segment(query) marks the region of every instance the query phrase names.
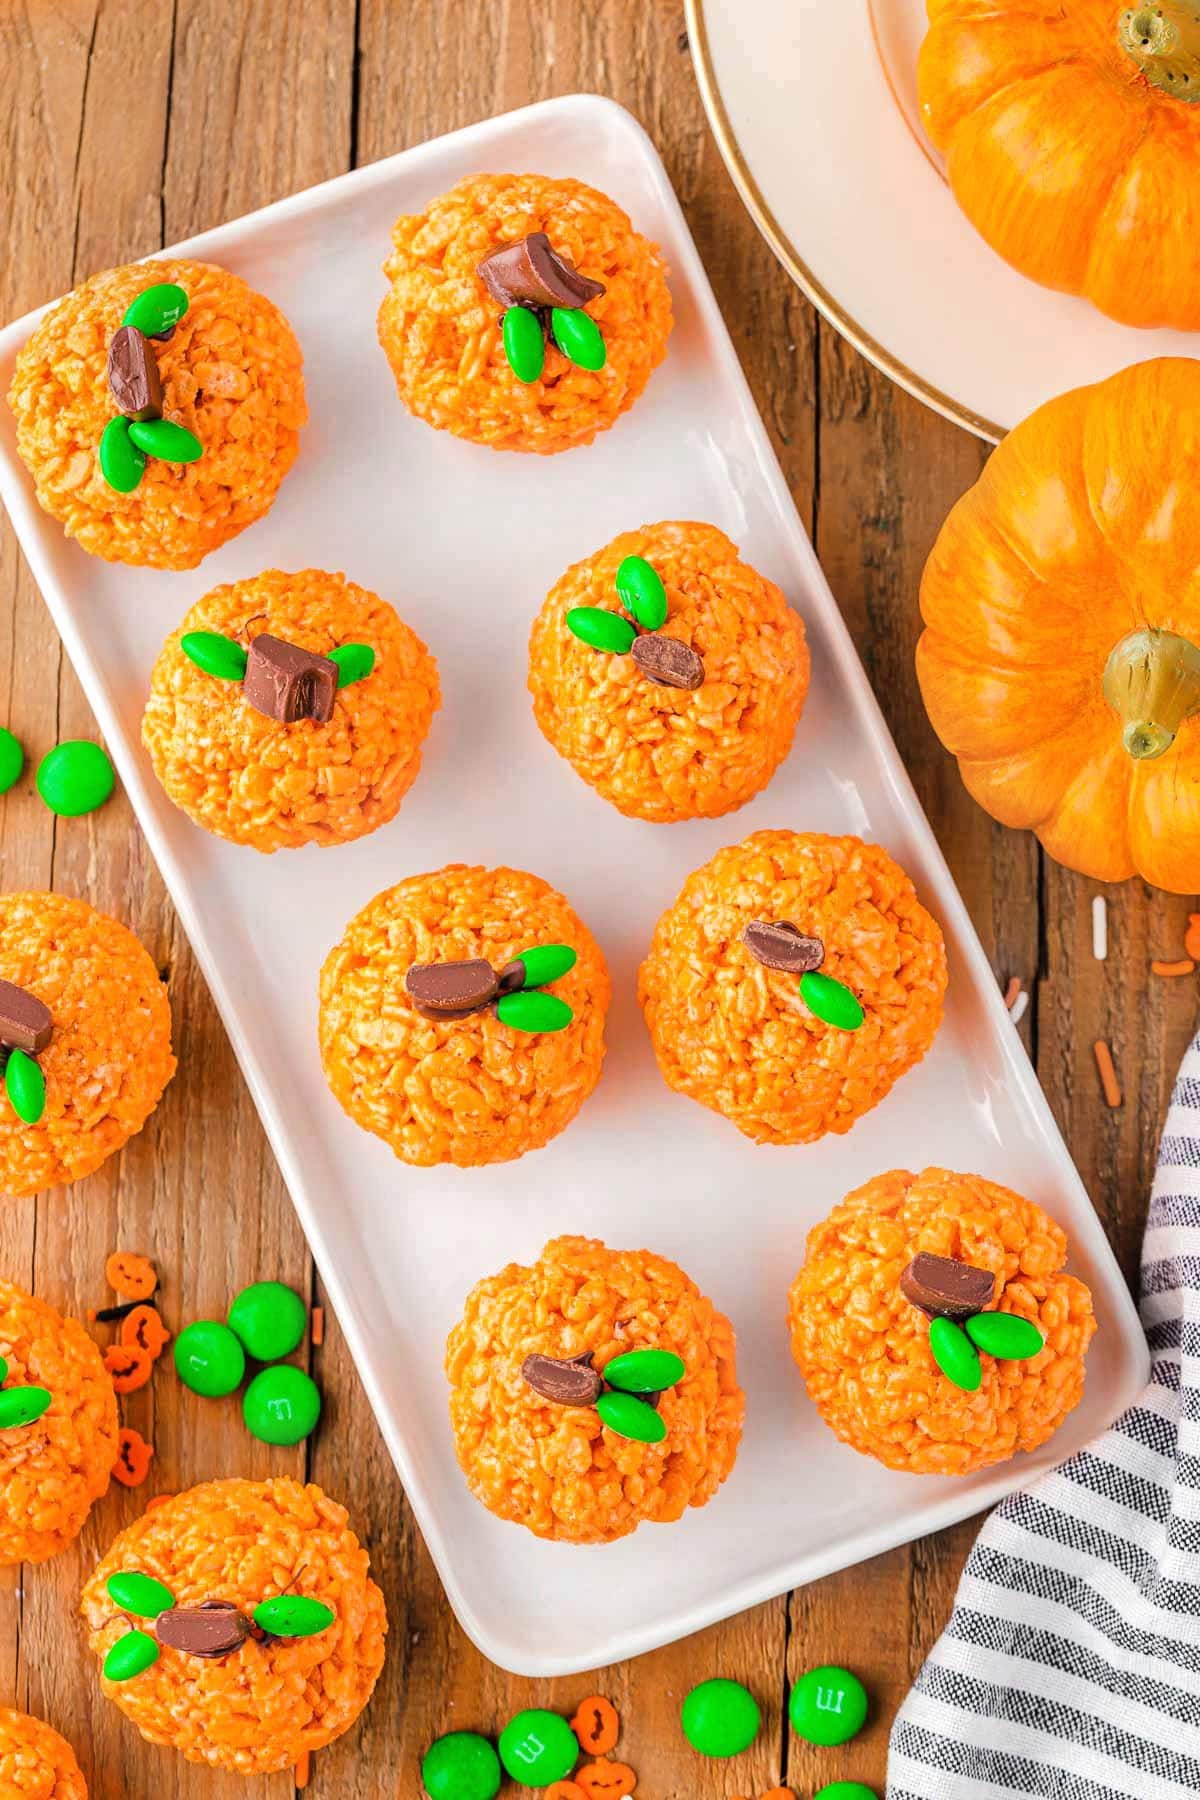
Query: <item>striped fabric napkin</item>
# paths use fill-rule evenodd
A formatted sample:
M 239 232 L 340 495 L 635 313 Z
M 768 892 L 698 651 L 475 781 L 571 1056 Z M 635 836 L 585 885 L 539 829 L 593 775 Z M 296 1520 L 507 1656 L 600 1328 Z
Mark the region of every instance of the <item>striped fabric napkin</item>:
M 1185 1055 L 1161 1143 L 1143 1252 L 1141 1312 L 1153 1358 L 1150 1386 L 1104 1436 L 993 1512 L 966 1564 L 951 1618 L 896 1719 L 890 1745 L 888 1800 L 1010 1800 L 1013 1795 L 1049 1800 L 1195 1800 L 1200 1793 L 1200 1036 Z

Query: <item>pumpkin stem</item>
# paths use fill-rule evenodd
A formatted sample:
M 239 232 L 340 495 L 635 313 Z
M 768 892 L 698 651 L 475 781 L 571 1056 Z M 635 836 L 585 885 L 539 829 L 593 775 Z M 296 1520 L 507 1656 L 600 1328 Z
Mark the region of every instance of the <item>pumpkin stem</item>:
M 1153 627 L 1130 633 L 1118 642 L 1107 659 L 1103 680 L 1104 697 L 1122 723 L 1123 746 L 1134 760 L 1152 760 L 1168 751 L 1184 721 L 1200 711 L 1200 648 L 1176 633 Z
M 1194 0 L 1156 0 L 1156 4 L 1133 7 L 1120 14 L 1118 38 L 1120 45 L 1150 83 L 1162 91 L 1187 104 L 1200 103 L 1200 5 Z

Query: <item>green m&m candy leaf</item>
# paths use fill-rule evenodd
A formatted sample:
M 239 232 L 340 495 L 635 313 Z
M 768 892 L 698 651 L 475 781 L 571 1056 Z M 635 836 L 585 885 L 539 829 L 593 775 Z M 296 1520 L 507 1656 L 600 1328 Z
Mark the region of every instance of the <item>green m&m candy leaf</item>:
M 805 1003 L 814 1016 L 837 1029 L 848 1031 L 858 1030 L 864 1020 L 864 1011 L 856 996 L 840 981 L 816 971 L 808 971 L 800 977 L 800 992 Z
M 499 1755 L 504 1768 L 513 1779 L 527 1787 L 544 1788 L 568 1776 L 575 1767 L 581 1755 L 579 1742 L 565 1719 L 556 1713 L 539 1709 L 528 1709 L 519 1713 L 506 1725 L 499 1739 Z
M 674 1353 L 657 1349 L 647 1349 L 623 1353 L 612 1359 L 602 1371 L 604 1380 L 612 1387 L 632 1393 L 657 1393 L 678 1383 L 685 1374 L 685 1363 Z
M 107 1580 L 106 1587 L 109 1596 L 120 1609 L 140 1617 L 155 1618 L 174 1607 L 174 1595 L 162 1582 L 140 1571 L 118 1571 Z
M 0 1390 L 0 1430 L 21 1428 L 35 1422 L 48 1410 L 52 1402 L 52 1396 L 48 1390 L 39 1386 L 23 1386 Z
M 110 1649 L 103 1664 L 103 1677 L 114 1682 L 122 1682 L 132 1679 L 153 1665 L 159 1658 L 159 1646 L 154 1636 L 135 1628 L 119 1638 Z
M 8 1373 L 8 1363 L 4 1357 L 0 1355 L 0 1383 L 6 1380 Z
M 977 1350 L 965 1332 L 951 1320 L 939 1317 L 931 1320 L 929 1336 L 930 1346 L 935 1362 L 948 1379 L 965 1392 L 974 1392 L 981 1386 L 982 1368 Z
M 596 1409 L 604 1425 L 615 1434 L 624 1438 L 646 1443 L 660 1443 L 667 1435 L 666 1425 L 660 1414 L 651 1406 L 631 1393 L 615 1391 L 601 1394 L 596 1403 Z
M 528 1033 L 549 1033 L 563 1030 L 571 1023 L 574 1016 L 572 1008 L 558 996 L 539 990 L 525 989 L 501 996 L 496 1003 L 496 1013 L 499 1021 L 512 1029 Z
M 741 1684 L 724 1678 L 714 1678 L 701 1683 L 690 1691 L 683 1701 L 680 1717 L 684 1736 L 691 1747 L 703 1755 L 712 1758 L 725 1758 L 737 1755 L 749 1748 L 757 1736 L 761 1725 L 761 1711 L 752 1694 Z
M 282 1364 L 262 1370 L 249 1385 L 243 1398 L 243 1418 L 249 1433 L 261 1441 L 276 1445 L 294 1445 L 309 1435 L 317 1424 L 321 1411 L 321 1397 L 317 1386 L 305 1372 L 291 1365 Z
M 615 581 L 616 588 L 623 605 L 646 631 L 656 631 L 665 623 L 668 613 L 668 604 L 664 584 L 654 567 L 641 556 L 629 555 L 623 559 L 617 570 Z
M 836 1665 L 824 1665 L 809 1670 L 793 1687 L 789 1700 L 789 1716 L 791 1724 L 798 1736 L 813 1744 L 830 1747 L 846 1743 L 862 1729 L 868 1713 L 868 1697 L 862 1682 L 851 1672 Z
M 577 963 L 577 953 L 574 948 L 564 945 L 543 945 L 524 950 L 513 960 L 522 963 L 525 972 L 523 985 L 525 989 L 537 988 L 548 984 L 567 974 Z
M 177 1335 L 173 1348 L 173 1357 L 177 1373 L 184 1385 L 197 1394 L 212 1398 L 227 1396 L 239 1386 L 245 1373 L 245 1353 L 239 1338 L 223 1322 L 212 1320 L 199 1320 L 188 1325 Z
M 313 1636 L 327 1629 L 334 1622 L 335 1616 L 333 1609 L 316 1599 L 302 1595 L 282 1595 L 263 1602 L 255 1608 L 253 1615 L 254 1624 L 273 1637 L 294 1638 Z
M 102 475 L 110 487 L 121 493 L 132 492 L 139 485 L 146 466 L 146 455 L 133 442 L 130 436 L 130 421 L 119 414 L 111 419 L 103 431 L 99 446 L 99 462 Z
M 10 1051 L 5 1073 L 5 1087 L 8 1099 L 18 1117 L 29 1124 L 38 1123 L 44 1112 L 46 1095 L 45 1078 L 36 1061 L 19 1048 Z
M 201 442 L 190 430 L 167 419 L 129 420 L 129 435 L 133 444 L 146 455 L 168 463 L 185 464 L 198 460 L 204 454 Z
M 115 774 L 111 761 L 101 746 L 86 740 L 68 740 L 58 745 L 43 758 L 36 773 L 36 785 L 43 802 L 56 815 L 66 817 L 82 816 L 97 809 L 109 799 L 115 786 Z
M 620 614 L 601 608 L 581 607 L 570 609 L 566 615 L 567 628 L 579 639 L 596 650 L 623 655 L 629 652 L 637 636 L 634 626 Z
M 976 1348 L 1000 1360 L 1022 1360 L 1036 1356 L 1044 1348 L 1045 1338 L 1041 1331 L 1029 1321 L 1016 1315 L 1000 1312 L 986 1312 L 974 1315 L 965 1322 L 965 1331 Z
M 205 673 L 222 680 L 242 681 L 246 673 L 248 654 L 245 648 L 234 640 L 221 634 L 208 631 L 193 631 L 181 635 L 180 647 L 187 658 Z
M 15 784 L 21 775 L 24 764 L 24 754 L 21 744 L 14 734 L 4 728 L 0 728 L 0 794 L 9 791 Z
M 502 344 L 510 367 L 518 380 L 529 385 L 541 378 L 545 357 L 545 340 L 540 318 L 531 310 L 522 306 L 512 306 L 505 311 L 502 324 Z
M 353 643 L 340 645 L 329 653 L 329 657 L 338 667 L 338 688 L 340 689 L 365 678 L 372 673 L 376 659 L 374 649 L 367 645 Z
M 421 1765 L 422 1785 L 431 1800 L 493 1800 L 499 1794 L 503 1778 L 500 1761 L 492 1744 L 478 1733 L 462 1731 L 450 1733 L 436 1740 L 426 1752 Z
M 551 333 L 559 349 L 572 362 L 588 371 L 598 371 L 603 368 L 606 360 L 606 349 L 603 337 L 595 320 L 581 308 L 564 309 L 556 307 L 551 310 Z
M 122 325 L 135 327 L 146 336 L 157 336 L 173 328 L 188 313 L 189 297 L 182 288 L 172 283 L 159 283 L 144 289 L 133 301 L 123 317 Z

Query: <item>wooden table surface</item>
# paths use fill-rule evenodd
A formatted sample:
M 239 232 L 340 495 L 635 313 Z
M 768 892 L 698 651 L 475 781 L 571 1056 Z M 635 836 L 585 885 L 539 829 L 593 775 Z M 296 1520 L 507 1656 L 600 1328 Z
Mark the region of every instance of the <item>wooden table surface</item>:
M 644 123 L 665 158 L 786 474 L 918 790 L 1001 980 L 1017 973 L 1032 991 L 1022 1033 L 1078 1165 L 1127 1270 L 1133 1270 L 1159 1126 L 1195 1008 L 1192 982 L 1146 981 L 1149 957 L 1179 955 L 1188 905 L 1132 882 L 1109 892 L 1109 961 L 1092 960 L 1089 884 L 1048 861 L 1031 838 L 998 828 L 969 799 L 925 721 L 913 673 L 919 571 L 946 509 L 980 471 L 986 448 L 887 383 L 826 326 L 778 268 L 737 199 L 705 124 L 677 0 L 0 0 L 0 321 L 62 293 L 85 277 L 458 126 L 551 95 L 591 89 L 618 98 Z M 311 1445 L 281 1452 L 223 1432 L 220 1412 L 167 1376 L 125 1402 L 125 1417 L 157 1445 L 153 1477 L 140 1493 L 113 1488 L 74 1549 L 34 1571 L 0 1571 L 0 1701 L 43 1714 L 75 1743 L 95 1800 L 280 1800 L 292 1778 L 224 1778 L 145 1745 L 100 1692 L 75 1619 L 81 1573 L 150 1495 L 219 1474 L 312 1476 L 347 1504 L 386 1594 L 390 1624 L 388 1665 L 360 1726 L 315 1758 L 309 1793 L 319 1800 L 419 1794 L 419 1756 L 432 1737 L 454 1727 L 494 1731 L 526 1704 L 566 1709 L 592 1690 L 610 1694 L 626 1722 L 621 1752 L 640 1771 L 639 1800 L 726 1800 L 788 1782 L 801 1799 L 839 1775 L 883 1786 L 889 1719 L 944 1621 L 977 1520 L 776 1600 L 680 1644 L 598 1675 L 544 1683 L 514 1679 L 484 1661 L 454 1623 L 332 1316 L 325 1345 L 311 1354 L 327 1408 Z M 162 1269 L 168 1323 L 221 1313 L 234 1289 L 273 1275 L 322 1300 L 319 1280 L 221 1026 L 124 796 L 89 819 L 55 822 L 26 779 L 0 803 L 0 880 L 5 890 L 60 887 L 122 917 L 151 949 L 168 984 L 183 1062 L 150 1126 L 96 1175 L 71 1189 L 0 1207 L 0 1272 L 72 1311 L 103 1302 L 103 1259 L 118 1244 L 144 1249 Z M 0 519 L 0 717 L 38 758 L 59 738 L 95 735 L 94 724 L 5 520 Z M 846 1662 L 861 1673 L 876 1701 L 868 1730 L 841 1754 L 803 1747 L 781 1724 L 790 1680 L 819 1661 Z M 763 1704 L 766 1725 L 753 1751 L 733 1764 L 704 1764 L 682 1744 L 676 1710 L 687 1687 L 714 1673 L 747 1681 Z M 1127 1098 L 1115 1113 L 1103 1105 L 1090 1050 L 1097 1036 L 1111 1041 Z

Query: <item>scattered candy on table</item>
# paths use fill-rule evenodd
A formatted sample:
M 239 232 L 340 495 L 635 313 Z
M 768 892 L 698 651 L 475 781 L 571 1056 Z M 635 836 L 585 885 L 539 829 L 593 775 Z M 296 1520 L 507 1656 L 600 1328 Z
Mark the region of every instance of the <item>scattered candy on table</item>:
M 620 1732 L 619 1715 L 610 1701 L 601 1696 L 588 1696 L 580 1704 L 569 1722 L 585 1754 L 604 1757 L 617 1745 Z
M 1103 1095 L 1106 1103 L 1111 1109 L 1118 1109 L 1122 1102 L 1122 1093 L 1110 1048 L 1106 1040 L 1095 1040 L 1093 1051 L 1100 1078 Z
M 1155 960 L 1150 965 L 1152 973 L 1162 977 L 1184 977 L 1195 973 L 1196 963 L 1189 958 L 1172 961 Z
M 761 1727 L 761 1711 L 751 1692 L 740 1683 L 725 1678 L 714 1678 L 699 1684 L 690 1691 L 682 1704 L 680 1717 L 684 1736 L 693 1749 L 710 1758 L 728 1758 L 743 1752 L 755 1741 Z
M 274 1362 L 292 1353 L 303 1340 L 308 1314 L 306 1304 L 293 1289 L 278 1281 L 261 1281 L 242 1289 L 231 1303 L 227 1321 L 249 1356 L 260 1362 Z
M 835 1665 L 823 1665 L 808 1671 L 793 1688 L 789 1700 L 789 1719 L 796 1734 L 811 1743 L 823 1746 L 835 1746 L 850 1741 L 862 1728 L 867 1717 L 868 1701 L 864 1685 L 852 1672 Z
M 306 1372 L 289 1364 L 280 1364 L 258 1372 L 247 1388 L 243 1400 L 243 1415 L 245 1423 L 252 1436 L 272 1445 L 289 1446 L 303 1441 L 315 1428 L 321 1414 L 321 1398 L 317 1386 Z
M 95 811 L 109 799 L 115 786 L 115 773 L 109 757 L 100 746 L 87 740 L 70 740 L 59 744 L 42 759 L 36 774 L 37 789 L 46 806 L 59 817 L 77 817 Z
M 430 1800 L 494 1800 L 500 1789 L 503 1777 L 499 1758 L 491 1743 L 475 1732 L 457 1731 L 437 1739 L 426 1752 L 421 1765 L 422 1783 Z
M 874 1790 L 856 1781 L 848 1780 L 834 1782 L 820 1788 L 814 1796 L 812 1800 L 879 1800 Z M 764 1800 L 771 1800 L 768 1795 Z
M 16 783 L 20 777 L 24 766 L 24 751 L 19 741 L 12 732 L 5 728 L 0 728 L 0 793 L 8 792 Z
M 126 1487 L 139 1487 L 148 1476 L 154 1453 L 153 1448 L 135 1428 L 122 1427 L 118 1434 L 118 1455 L 112 1471 L 114 1478 Z
M 176 1369 L 182 1382 L 195 1393 L 210 1398 L 218 1398 L 233 1393 L 240 1385 L 245 1375 L 245 1354 L 242 1344 L 229 1327 L 216 1320 L 200 1320 L 187 1325 L 176 1337 L 173 1354 Z
M 1108 925 L 1107 902 L 1103 895 L 1095 895 L 1092 901 L 1092 939 L 1093 955 L 1096 960 L 1106 960 L 1108 947 Z
M 147 1301 L 155 1292 L 158 1284 L 156 1271 L 148 1259 L 141 1255 L 124 1251 L 118 1251 L 110 1255 L 105 1264 L 105 1278 L 109 1286 L 129 1300 Z
M 571 1773 L 579 1759 L 579 1743 L 567 1722 L 558 1714 L 540 1709 L 528 1709 L 519 1713 L 507 1724 L 499 1738 L 499 1757 L 507 1773 L 514 1779 L 529 1787 L 544 1788 Z

